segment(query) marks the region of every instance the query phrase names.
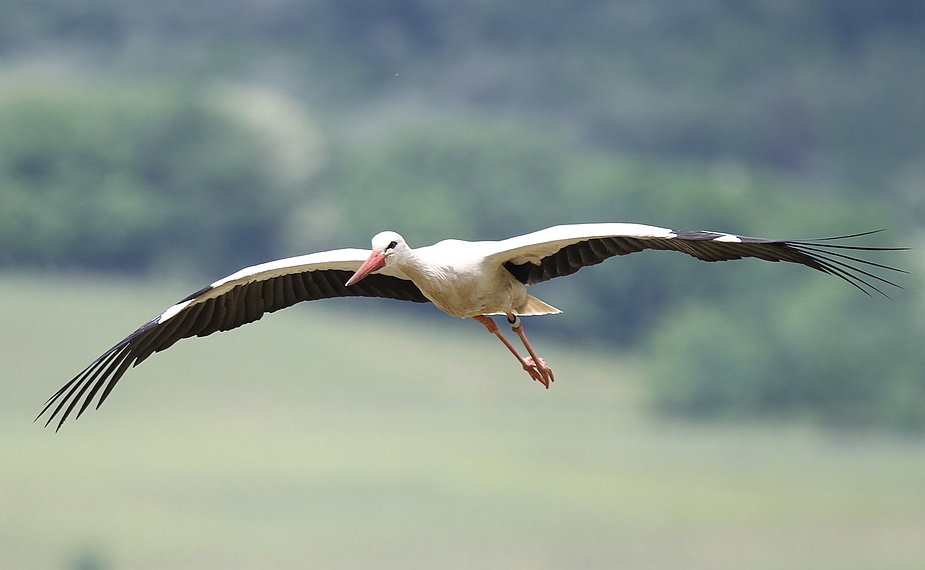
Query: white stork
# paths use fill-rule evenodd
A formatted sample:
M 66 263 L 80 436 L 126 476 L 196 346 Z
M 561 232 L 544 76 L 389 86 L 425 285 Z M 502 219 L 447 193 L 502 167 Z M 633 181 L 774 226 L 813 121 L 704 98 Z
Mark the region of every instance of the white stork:
M 98 408 L 129 368 L 184 338 L 229 330 L 257 320 L 264 315 L 303 301 L 352 296 L 380 297 L 417 302 L 431 302 L 449 315 L 474 318 L 501 340 L 533 379 L 548 387 L 554 377 L 550 367 L 538 357 L 525 336 L 520 316 L 560 313 L 558 309 L 528 294 L 526 287 L 574 272 L 609 258 L 650 249 L 679 251 L 705 261 L 721 261 L 752 257 L 769 261 L 797 263 L 839 277 L 867 294 L 885 294 L 877 285 L 900 286 L 862 267 L 866 266 L 906 273 L 902 270 L 848 255 L 839 251 L 877 251 L 905 249 L 843 245 L 832 241 L 876 233 L 872 232 L 809 240 L 779 240 L 748 237 L 709 231 L 680 231 L 638 224 L 603 223 L 556 226 L 506 240 L 470 242 L 451 239 L 413 250 L 398 233 L 387 231 L 372 237 L 372 250 L 342 249 L 289 258 L 248 267 L 215 282 L 177 302 L 108 350 L 61 388 L 47 402 L 37 418 L 48 413 L 47 426 L 58 417 L 57 430 L 75 409 L 79 418 L 96 396 Z M 523 356 L 502 334 L 490 315 L 504 315 L 528 353 Z

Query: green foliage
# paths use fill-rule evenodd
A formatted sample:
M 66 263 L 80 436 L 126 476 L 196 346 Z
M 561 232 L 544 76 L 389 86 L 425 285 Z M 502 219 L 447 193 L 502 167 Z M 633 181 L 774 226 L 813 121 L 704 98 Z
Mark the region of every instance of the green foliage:
M 798 174 L 879 187 L 893 171 L 921 160 L 925 71 L 925 7 L 917 0 L 876 0 L 804 2 L 794 0 L 605 2 L 601 0 L 516 2 L 390 0 L 386 1 L 301 0 L 258 4 L 242 0 L 223 2 L 221 11 L 202 4 L 118 2 L 99 0 L 76 2 L 7 2 L 0 25 L 0 54 L 11 60 L 45 50 L 79 54 L 91 63 L 130 74 L 171 72 L 190 79 L 216 74 L 255 77 L 299 88 L 317 104 L 346 118 L 411 96 L 445 116 L 471 107 L 497 114 L 514 113 L 564 123 L 583 140 L 650 155 L 716 157 L 731 155 Z
M 474 238 L 495 236 L 500 238 L 553 224 L 576 220 L 575 207 L 569 207 L 566 186 L 570 161 L 579 156 L 575 149 L 564 146 L 547 133 L 533 128 L 510 124 L 498 126 L 497 121 L 471 119 L 444 125 L 440 128 L 391 133 L 387 140 L 345 149 L 330 171 L 330 192 L 351 216 L 352 225 L 363 238 L 388 226 L 402 230 L 410 242 L 420 244 L 445 237 Z
M 909 317 L 908 309 L 857 296 L 850 288 L 838 288 L 827 282 L 815 281 L 804 286 L 787 288 L 787 292 L 770 301 L 756 292 L 723 304 L 692 305 L 665 318 L 652 336 L 648 355 L 649 377 L 653 386 L 653 403 L 659 410 L 691 416 L 746 418 L 764 415 L 808 418 L 831 424 L 854 426 L 886 425 L 900 430 L 925 428 L 925 354 L 921 350 L 921 340 L 925 335 L 925 323 L 920 315 Z
M 276 224 L 293 200 L 292 188 L 276 173 L 270 147 L 242 123 L 205 98 L 169 89 L 103 85 L 13 89 L 0 95 L 0 187 L 4 203 L 0 213 L 0 265 L 49 265 L 78 268 L 116 268 L 139 271 L 169 262 L 214 272 L 267 258 L 276 247 Z

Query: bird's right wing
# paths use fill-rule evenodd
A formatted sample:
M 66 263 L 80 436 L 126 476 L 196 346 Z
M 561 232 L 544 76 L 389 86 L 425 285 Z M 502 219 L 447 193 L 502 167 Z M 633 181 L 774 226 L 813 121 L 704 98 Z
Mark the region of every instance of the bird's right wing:
M 130 366 L 135 366 L 154 353 L 167 349 L 180 339 L 229 330 L 260 319 L 265 314 L 291 306 L 299 302 L 346 296 L 380 297 L 415 302 L 429 302 L 416 285 L 400 273 L 388 267 L 349 287 L 343 285 L 369 255 L 369 251 L 357 249 L 341 249 L 278 260 L 246 268 L 217 281 L 186 297 L 149 321 L 104 353 L 55 393 L 46 403 L 39 416 L 49 413 L 45 426 L 58 417 L 57 430 L 81 401 L 76 417 L 83 413 L 97 394 L 99 407 Z

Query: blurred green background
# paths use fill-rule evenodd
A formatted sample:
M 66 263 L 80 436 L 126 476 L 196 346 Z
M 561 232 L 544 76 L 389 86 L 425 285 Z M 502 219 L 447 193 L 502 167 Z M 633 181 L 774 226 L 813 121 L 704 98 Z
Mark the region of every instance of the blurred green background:
M 920 276 L 925 270 L 925 4 L 914 0 L 517 2 L 304 0 L 154 3 L 0 1 L 0 345 L 6 370 L 0 387 L 0 568 L 484 567 L 489 568 L 921 568 L 925 561 L 925 313 Z M 889 300 L 867 297 L 838 280 L 801 268 L 749 261 L 710 265 L 676 254 L 650 252 L 618 259 L 532 291 L 566 313 L 527 324 L 559 379 L 549 392 L 539 389 L 476 324 L 448 319 L 433 308 L 364 300 L 332 301 L 293 309 L 232 333 L 184 342 L 132 371 L 104 408 L 54 434 L 29 422 L 47 396 L 122 336 L 202 284 L 264 260 L 338 247 L 364 247 L 380 229 L 397 229 L 415 246 L 448 237 L 495 240 L 562 222 L 623 221 L 796 239 L 887 228 L 865 244 L 916 248 L 875 259 L 913 271 Z

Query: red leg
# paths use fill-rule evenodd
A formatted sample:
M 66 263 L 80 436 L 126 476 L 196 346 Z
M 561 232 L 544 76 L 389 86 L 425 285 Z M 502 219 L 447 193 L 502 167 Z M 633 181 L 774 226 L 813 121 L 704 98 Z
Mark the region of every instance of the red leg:
M 548 388 L 550 382 L 554 382 L 554 375 L 550 367 L 546 364 L 544 360 L 537 356 L 526 336 L 520 318 L 510 313 L 507 318 L 513 330 L 520 338 L 524 346 L 530 355 L 526 360 L 540 373 L 543 378 L 542 383 Z
M 484 325 L 488 331 L 497 337 L 519 361 L 525 370 L 533 379 L 542 383 L 548 388 L 550 379 L 552 379 L 552 373 L 542 360 L 537 358 L 532 354 L 532 350 L 526 342 L 525 345 L 531 353 L 530 357 L 523 358 L 514 347 L 503 335 L 499 330 L 495 322 L 491 317 L 484 315 L 479 315 L 472 317 L 477 321 Z M 535 364 L 538 360 L 543 368 L 539 367 Z M 542 373 L 545 368 L 546 374 Z

